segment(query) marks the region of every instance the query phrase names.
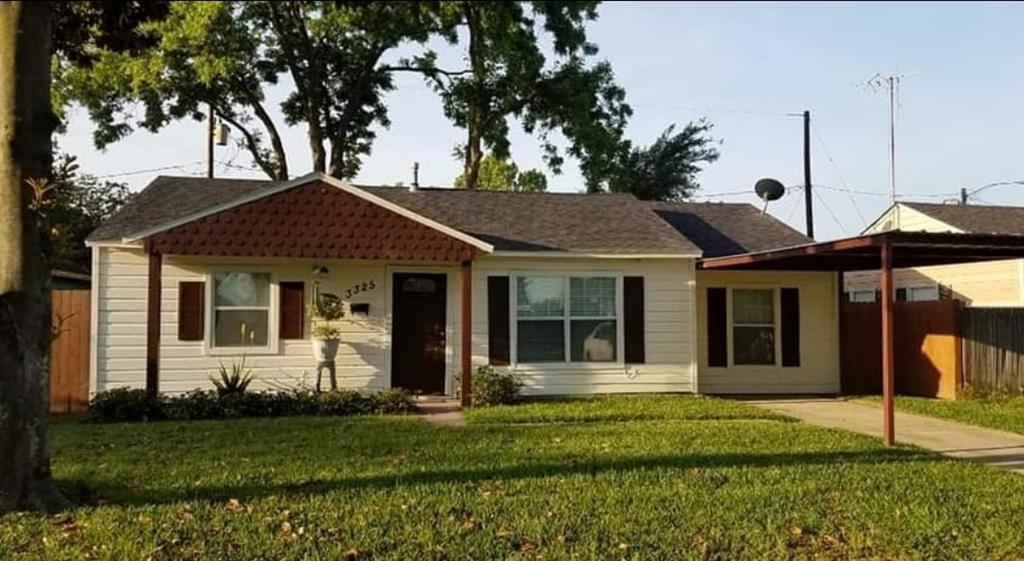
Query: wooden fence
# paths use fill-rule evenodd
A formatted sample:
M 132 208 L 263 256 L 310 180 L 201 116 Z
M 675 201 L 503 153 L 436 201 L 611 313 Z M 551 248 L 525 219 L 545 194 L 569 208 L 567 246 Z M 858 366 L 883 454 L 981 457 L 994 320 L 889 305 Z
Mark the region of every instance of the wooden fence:
M 85 411 L 88 405 L 90 362 L 90 290 L 53 290 L 51 294 L 52 320 L 54 337 L 51 343 L 50 362 L 50 407 L 52 412 L 72 412 Z
M 894 302 L 894 315 L 895 385 L 898 394 L 948 398 L 954 398 L 961 379 L 960 315 L 963 304 L 955 299 L 924 302 Z M 841 380 L 843 392 L 853 394 L 876 394 L 881 392 L 881 326 L 880 303 L 843 302 L 841 313 Z
M 964 384 L 979 391 L 1001 390 L 1016 394 L 1024 393 L 1024 308 L 967 308 L 963 315 Z

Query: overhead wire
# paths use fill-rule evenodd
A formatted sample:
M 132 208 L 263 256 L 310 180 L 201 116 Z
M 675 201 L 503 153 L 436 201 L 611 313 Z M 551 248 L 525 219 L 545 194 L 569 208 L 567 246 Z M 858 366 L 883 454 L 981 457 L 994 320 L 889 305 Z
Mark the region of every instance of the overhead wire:
M 203 163 L 203 160 L 199 160 L 183 164 L 165 166 L 131 171 L 99 175 L 95 176 L 98 179 L 103 179 L 115 177 L 119 177 L 170 170 L 185 169 Z
M 837 176 L 844 189 L 850 189 L 836 162 L 826 144 L 813 119 L 809 122 L 819 144 L 823 150 L 826 156 Z M 852 193 L 846 193 L 854 209 L 861 221 L 863 227 L 867 226 L 868 222 L 859 207 L 854 198 Z

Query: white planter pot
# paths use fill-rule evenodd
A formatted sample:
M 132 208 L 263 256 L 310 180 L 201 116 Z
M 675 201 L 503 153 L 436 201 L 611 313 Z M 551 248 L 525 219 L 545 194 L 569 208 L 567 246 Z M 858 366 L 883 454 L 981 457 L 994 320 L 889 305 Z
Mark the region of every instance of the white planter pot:
M 323 340 L 318 340 L 314 339 L 312 347 L 314 356 L 318 361 L 333 361 L 336 357 L 339 348 L 340 340 L 335 339 Z

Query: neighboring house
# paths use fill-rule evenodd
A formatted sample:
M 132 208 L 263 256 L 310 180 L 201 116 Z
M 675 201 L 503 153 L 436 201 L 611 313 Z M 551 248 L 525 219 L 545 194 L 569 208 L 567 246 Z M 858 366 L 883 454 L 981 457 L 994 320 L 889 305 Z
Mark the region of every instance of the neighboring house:
M 895 270 L 896 300 L 916 301 L 954 298 L 962 300 L 969 306 L 984 307 L 1011 307 L 1024 306 L 1024 260 L 1016 259 Z M 891 206 L 863 232 L 869 234 L 892 230 L 986 234 L 1024 234 L 1024 207 L 942 204 L 901 202 Z M 859 272 L 845 274 L 845 290 L 851 301 L 875 301 L 877 297 L 878 272 Z
M 351 313 L 340 322 L 344 336 L 337 362 L 340 384 L 357 388 L 403 387 L 422 392 L 454 393 L 460 374 L 485 363 L 520 374 L 530 394 L 637 392 L 835 392 L 839 390 L 837 276 L 833 273 L 696 272 L 697 259 L 806 243 L 810 240 L 749 205 L 645 203 L 625 194 L 582 195 L 359 186 L 314 174 L 287 182 L 159 177 L 88 238 L 93 251 L 93 334 L 92 391 L 157 383 L 161 391 L 180 392 L 209 386 L 208 376 L 219 364 L 247 356 L 260 389 L 310 382 L 314 368 L 308 309 L 314 287 L 343 297 Z M 243 341 L 242 325 L 252 334 Z

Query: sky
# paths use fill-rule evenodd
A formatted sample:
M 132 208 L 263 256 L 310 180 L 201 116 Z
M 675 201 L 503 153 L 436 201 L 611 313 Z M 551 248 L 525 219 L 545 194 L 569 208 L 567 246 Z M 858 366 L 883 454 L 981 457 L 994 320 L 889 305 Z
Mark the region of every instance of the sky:
M 821 240 L 856 235 L 889 205 L 888 94 L 864 85 L 875 74 L 902 76 L 896 112 L 896 190 L 899 199 L 940 202 L 995 182 L 1024 180 L 1024 2 L 986 3 L 692 3 L 605 2 L 587 32 L 599 49 L 597 58 L 609 60 L 634 112 L 627 134 L 636 144 L 649 145 L 667 126 L 707 118 L 722 156 L 701 173 L 698 200 L 759 203 L 752 185 L 762 177 L 776 178 L 787 186 L 803 185 L 803 110 L 810 110 L 815 237 Z M 435 94 L 414 76 L 400 76 L 387 101 L 392 125 L 381 131 L 355 182 L 370 184 L 410 183 L 412 162 L 420 162 L 420 184 L 449 186 L 462 169 L 451 150 L 465 135 L 445 119 Z M 137 191 L 158 175 L 201 175 L 205 169 L 205 122 L 180 121 L 155 134 L 139 131 L 100 152 L 92 144 L 92 125 L 83 110 L 73 110 L 67 133 L 57 139 L 62 150 L 77 155 L 82 171 L 125 183 Z M 244 151 L 232 145 L 217 148 L 217 174 L 222 177 L 261 177 Z M 769 213 L 804 231 L 803 191 L 795 188 L 767 207 Z M 311 170 L 303 127 L 291 127 L 283 132 L 293 176 Z M 538 140 L 519 132 L 512 136 L 512 156 L 521 169 L 544 168 Z M 972 204 L 1024 205 L 1024 185 L 990 187 L 972 197 Z M 549 191 L 581 191 L 583 182 L 577 166 L 570 159 L 561 175 L 549 176 Z M 267 92 L 271 105 L 284 98 L 286 84 Z M 441 60 L 458 62 L 460 54 L 446 51 Z

